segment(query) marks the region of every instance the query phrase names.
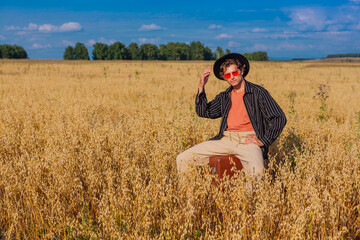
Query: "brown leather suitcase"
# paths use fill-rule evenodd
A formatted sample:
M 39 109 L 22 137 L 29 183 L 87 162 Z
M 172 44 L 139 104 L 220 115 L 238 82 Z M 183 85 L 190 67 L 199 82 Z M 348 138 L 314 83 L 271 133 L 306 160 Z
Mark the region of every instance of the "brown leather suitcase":
M 225 174 L 230 178 L 234 175 L 234 171 L 230 170 L 234 167 L 234 163 L 237 170 L 241 170 L 244 168 L 243 167 L 240 160 L 234 155 L 228 155 L 226 156 L 213 156 L 209 158 L 209 165 L 213 174 L 218 175 L 219 181 L 223 178 Z M 215 177 L 215 175 L 212 180 L 213 183 L 216 184 Z

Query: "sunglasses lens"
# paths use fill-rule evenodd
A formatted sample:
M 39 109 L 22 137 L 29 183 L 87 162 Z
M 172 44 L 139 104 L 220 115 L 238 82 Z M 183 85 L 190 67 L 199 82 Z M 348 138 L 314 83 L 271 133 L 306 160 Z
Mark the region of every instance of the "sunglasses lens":
M 231 73 L 230 73 L 224 74 L 224 77 L 228 79 L 231 77 L 231 74 L 234 76 L 238 76 L 239 74 L 239 70 L 238 70 L 236 71 L 235 71 Z

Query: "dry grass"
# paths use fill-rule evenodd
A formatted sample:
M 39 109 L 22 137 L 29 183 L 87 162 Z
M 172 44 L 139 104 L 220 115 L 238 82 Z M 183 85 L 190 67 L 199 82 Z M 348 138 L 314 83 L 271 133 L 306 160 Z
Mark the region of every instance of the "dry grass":
M 245 179 L 254 185 L 251 192 L 244 190 L 244 177 L 240 175 L 221 191 L 211 186 L 208 173 L 194 172 L 195 180 L 186 191 L 178 187 L 175 158 L 182 151 L 213 136 L 218 132 L 219 120 L 202 119 L 196 116 L 194 109 L 194 99 L 200 74 L 205 67 L 211 67 L 212 62 L 93 62 L 41 61 L 2 61 L 0 63 L 0 239 L 246 239 L 360 239 L 360 142 L 360 64 L 348 63 L 328 64 L 300 62 L 253 62 L 247 80 L 265 86 L 287 114 L 288 122 L 279 140 L 272 145 L 268 171 L 263 179 L 256 182 Z M 206 90 L 210 99 L 227 87 L 227 83 L 216 80 L 212 74 Z

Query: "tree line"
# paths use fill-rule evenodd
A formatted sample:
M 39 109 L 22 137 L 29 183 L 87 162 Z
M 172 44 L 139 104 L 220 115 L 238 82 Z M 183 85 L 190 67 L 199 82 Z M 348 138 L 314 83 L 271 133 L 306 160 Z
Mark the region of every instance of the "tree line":
M 21 59 L 28 58 L 28 57 L 27 53 L 23 47 L 16 45 L 12 45 L 12 46 L 7 44 L 4 44 L 0 45 L 0 60 L 1 58 L 8 59 Z
M 248 53 L 242 54 L 250 61 L 268 61 L 269 59 L 267 53 L 268 52 L 260 51 L 256 51 L 258 52 Z
M 90 60 L 88 51 L 84 44 L 82 43 L 77 43 L 74 49 L 72 46 L 68 46 L 65 50 L 63 57 L 64 60 Z
M 140 45 L 140 46 L 136 43 L 132 43 L 127 46 L 119 41 L 109 45 L 97 42 L 93 45 L 92 58 L 94 60 L 214 60 L 230 52 L 230 49 L 223 50 L 219 45 L 213 53 L 209 47 L 204 46 L 204 44 L 198 41 L 194 41 L 189 44 L 176 42 L 171 42 L 158 46 L 149 43 Z M 89 54 L 87 49 L 83 43 L 77 43 L 75 47 L 69 46 L 65 49 L 63 58 L 66 60 L 90 60 Z M 266 52 L 256 52 L 252 53 L 243 54 L 250 60 L 259 61 L 267 61 L 268 57 Z
M 92 52 L 92 56 L 93 60 L 210 60 L 215 59 L 216 54 L 223 54 L 222 48 L 218 47 L 219 53 L 212 53 L 211 49 L 205 46 L 201 43 L 199 41 L 190 43 L 189 45 L 184 43 L 172 42 L 158 46 L 149 43 L 140 45 L 140 46 L 136 43 L 132 43 L 127 47 L 122 43 L 118 41 L 110 45 L 98 42 L 93 45 L 94 48 Z M 90 60 L 87 49 L 83 43 L 77 43 L 75 47 L 69 46 L 65 49 L 64 56 L 64 60 Z
M 198 41 L 194 41 L 189 44 L 176 42 L 171 42 L 157 46 L 153 44 L 143 44 L 139 46 L 137 43 L 131 43 L 127 48 L 122 42 L 116 42 L 108 46 L 107 44 L 97 42 L 93 45 L 92 58 L 94 60 L 214 60 L 230 52 L 229 48 L 224 50 L 219 45 L 213 53 L 209 47 L 204 46 L 204 44 Z M 89 54 L 88 50 L 84 44 L 78 42 L 74 47 L 70 46 L 66 47 L 63 55 L 63 59 L 68 60 L 90 60 Z M 19 59 L 28 58 L 28 54 L 23 47 L 16 45 L 2 44 L 0 47 L 0 58 L 11 59 Z M 269 60 L 266 52 L 262 52 L 247 53 L 243 54 L 251 61 L 267 61 Z M 357 57 L 353 54 L 351 54 L 351 57 Z
M 326 59 L 327 58 L 339 58 L 348 57 L 352 57 L 357 58 L 355 57 L 360 57 L 360 53 L 349 53 L 345 54 L 331 54 L 327 55 Z

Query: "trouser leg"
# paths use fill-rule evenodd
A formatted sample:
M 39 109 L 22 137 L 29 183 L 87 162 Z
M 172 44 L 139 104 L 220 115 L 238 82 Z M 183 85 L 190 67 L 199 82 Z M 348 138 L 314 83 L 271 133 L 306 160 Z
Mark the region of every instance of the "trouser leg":
M 226 155 L 232 152 L 232 146 L 233 144 L 229 141 L 225 139 L 218 140 L 211 140 L 201 143 L 190 148 L 178 155 L 176 159 L 178 173 L 182 173 L 186 172 L 190 170 L 191 165 L 204 166 L 208 165 L 210 156 Z
M 234 149 L 236 153 L 235 155 L 240 159 L 243 166 L 246 174 L 250 174 L 252 176 L 260 176 L 263 174 L 264 170 L 264 161 L 260 147 L 255 144 L 240 144 L 235 148 L 237 149 Z
M 233 154 L 237 156 L 241 161 L 243 165 L 245 172 L 251 175 L 256 176 L 262 175 L 264 170 L 264 161 L 260 147 L 255 144 L 244 144 L 246 136 L 251 135 L 251 133 L 238 133 L 224 132 L 224 137 L 219 140 L 210 140 L 199 144 L 192 147 L 178 155 L 176 160 L 177 164 L 177 169 L 179 173 L 181 173 L 189 171 L 191 165 L 202 166 L 208 165 L 210 156 L 228 155 Z

